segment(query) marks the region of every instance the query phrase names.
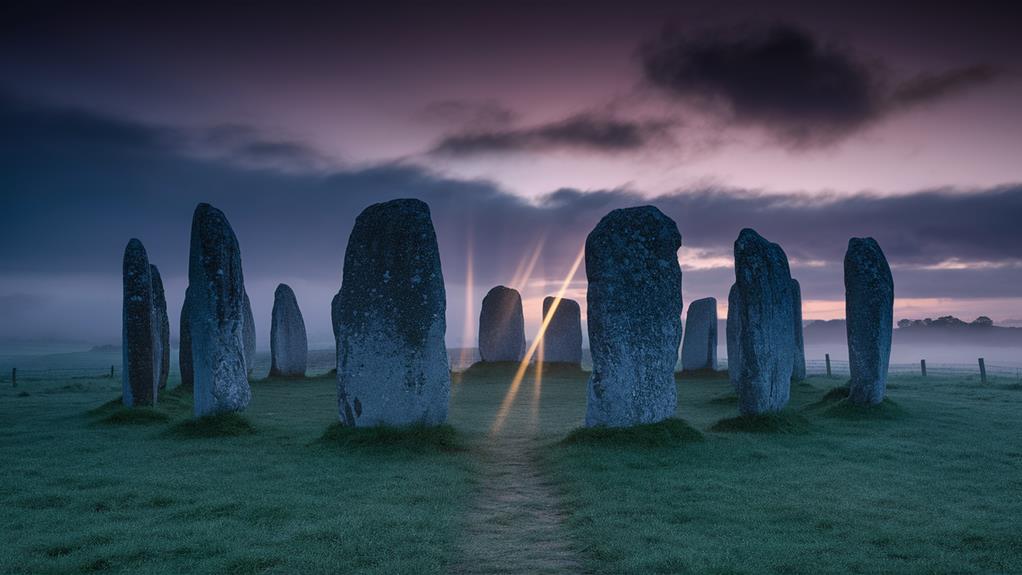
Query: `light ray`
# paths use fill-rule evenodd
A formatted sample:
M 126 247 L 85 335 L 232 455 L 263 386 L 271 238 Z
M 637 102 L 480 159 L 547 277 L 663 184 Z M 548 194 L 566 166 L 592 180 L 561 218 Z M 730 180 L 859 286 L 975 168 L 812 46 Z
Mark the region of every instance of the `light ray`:
M 540 237 L 531 255 L 526 264 L 523 269 L 520 261 L 519 268 L 512 278 L 510 287 L 522 292 L 531 275 L 545 244 L 546 233 L 544 232 Z M 523 262 L 527 261 L 523 259 Z
M 471 343 L 475 338 L 474 327 L 475 323 L 474 310 L 474 235 L 471 227 L 467 230 L 466 245 L 466 259 L 465 306 L 465 314 L 463 328 L 463 337 L 462 348 L 460 356 L 459 366 L 463 369 L 467 362 Z

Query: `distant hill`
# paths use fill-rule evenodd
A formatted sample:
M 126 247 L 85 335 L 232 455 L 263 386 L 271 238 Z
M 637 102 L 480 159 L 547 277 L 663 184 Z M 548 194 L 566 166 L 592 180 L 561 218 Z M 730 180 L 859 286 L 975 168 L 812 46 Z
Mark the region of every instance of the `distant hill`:
M 954 344 L 1008 347 L 1022 347 L 1022 328 L 997 326 L 981 318 L 973 322 L 965 322 L 951 316 L 946 316 L 933 320 L 901 320 L 893 333 L 894 342 L 905 344 Z M 807 345 L 838 343 L 844 344 L 846 340 L 846 322 L 842 319 L 836 320 L 819 320 L 808 323 L 804 328 L 804 338 Z

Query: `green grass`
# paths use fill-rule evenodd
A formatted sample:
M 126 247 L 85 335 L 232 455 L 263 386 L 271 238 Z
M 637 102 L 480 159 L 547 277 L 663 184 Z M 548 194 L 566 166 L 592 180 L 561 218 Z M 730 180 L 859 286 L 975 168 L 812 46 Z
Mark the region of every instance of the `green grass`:
M 751 415 L 741 415 L 720 420 L 711 427 L 710 431 L 723 432 L 763 433 L 782 434 L 800 434 L 807 433 L 810 429 L 810 422 L 800 414 L 785 410 L 778 413 Z
M 210 415 L 199 418 L 183 420 L 166 430 L 166 435 L 170 437 L 187 438 L 205 438 L 234 437 L 255 434 L 256 430 L 244 415 L 236 413 L 225 413 L 221 414 Z
M 466 447 L 454 427 L 449 425 L 435 426 L 415 425 L 404 427 L 390 427 L 356 428 L 343 426 L 339 423 L 333 423 L 324 433 L 320 440 L 320 444 L 345 449 L 364 449 L 390 451 L 395 450 L 404 450 L 418 452 L 451 452 L 464 451 Z
M 574 430 L 560 443 L 566 445 L 588 445 L 602 447 L 653 448 L 675 447 L 691 442 L 704 440 L 703 435 L 681 419 L 673 418 L 661 422 L 624 428 L 600 427 L 589 428 L 581 427 Z

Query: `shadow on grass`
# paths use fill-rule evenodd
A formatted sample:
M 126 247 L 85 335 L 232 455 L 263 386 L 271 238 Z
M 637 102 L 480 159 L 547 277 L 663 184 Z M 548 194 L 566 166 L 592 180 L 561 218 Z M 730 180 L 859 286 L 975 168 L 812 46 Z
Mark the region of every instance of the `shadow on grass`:
M 356 427 L 345 426 L 340 423 L 333 423 L 316 443 L 326 446 L 376 451 L 409 451 L 422 453 L 439 452 L 459 452 L 467 449 L 457 431 L 450 425 L 431 426 L 422 424 L 399 427 L 390 426 Z
M 166 430 L 165 436 L 187 439 L 200 438 L 235 437 L 256 434 L 256 429 L 245 417 L 237 413 L 223 413 L 184 421 L 173 426 Z
M 704 441 L 704 435 L 683 420 L 674 417 L 660 422 L 628 427 L 585 427 L 575 429 L 558 443 L 569 446 L 578 445 L 616 447 L 662 448 L 679 446 L 688 443 Z
M 886 398 L 879 404 L 862 406 L 852 403 L 846 398 L 837 402 L 822 412 L 822 416 L 848 420 L 890 420 L 902 418 L 906 415 L 905 410 L 895 402 Z
M 689 370 L 684 370 L 679 372 L 675 372 L 675 379 L 680 381 L 699 380 L 716 380 L 721 381 L 729 379 L 729 375 L 727 370 L 717 370 L 706 368 L 707 369 Z
M 716 405 L 726 405 L 730 406 L 737 405 L 738 401 L 738 397 L 736 393 L 731 393 L 726 395 L 713 398 L 706 401 L 707 404 Z
M 137 407 L 131 408 L 122 406 L 119 410 L 112 411 L 98 420 L 99 423 L 109 425 L 154 425 L 167 423 L 171 418 L 165 413 L 149 407 Z
M 811 411 L 830 407 L 839 402 L 845 400 L 848 396 L 849 391 L 847 385 L 835 387 L 826 392 L 821 399 L 813 403 L 807 405 L 802 409 Z
M 809 432 L 811 428 L 809 421 L 803 416 L 797 413 L 782 411 L 783 412 L 754 415 L 746 415 L 720 420 L 711 427 L 711 431 L 723 432 L 782 434 L 804 434 Z

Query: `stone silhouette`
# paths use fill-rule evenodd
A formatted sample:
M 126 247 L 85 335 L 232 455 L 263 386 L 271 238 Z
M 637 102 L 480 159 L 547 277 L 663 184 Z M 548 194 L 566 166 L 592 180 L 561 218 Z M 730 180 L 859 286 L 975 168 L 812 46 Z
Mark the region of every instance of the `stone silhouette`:
M 194 380 L 194 415 L 198 417 L 219 413 L 240 411 L 246 408 L 251 397 L 245 362 L 244 338 L 245 320 L 245 290 L 240 251 L 237 239 L 223 212 L 203 202 L 195 210 L 192 223 L 189 274 L 189 300 L 188 304 Z
M 287 284 L 279 284 L 275 291 L 271 320 L 271 362 L 270 375 L 284 377 L 304 377 L 307 367 L 308 344 L 305 324 L 293 290 Z
M 145 248 L 139 240 L 133 238 L 127 244 L 123 259 L 122 372 L 122 403 L 130 407 L 156 404 L 158 392 L 158 361 L 157 345 L 159 329 L 154 304 L 151 269 Z
M 593 364 L 588 390 L 586 425 L 619 427 L 658 422 L 674 415 L 677 401 L 674 374 L 682 332 L 682 274 L 677 257 L 681 236 L 674 221 L 652 206 L 613 210 L 602 219 L 586 238 L 585 257 L 588 282 L 588 326 Z
M 545 363 L 562 363 L 580 366 L 582 359 L 582 343 L 581 314 L 578 302 L 563 297 L 559 302 L 548 324 L 541 343 L 542 347 L 542 358 Z M 547 317 L 556 298 L 549 296 L 543 300 L 543 319 Z
M 729 379 L 736 392 L 738 391 L 741 371 L 741 351 L 740 347 L 741 317 L 739 310 L 741 306 L 741 300 L 736 284 L 732 284 L 729 292 L 728 303 L 728 314 L 726 320 L 726 339 Z
M 181 381 L 180 385 L 186 389 L 193 389 L 194 377 L 192 361 L 191 334 L 189 311 L 189 307 L 191 288 L 186 288 L 185 296 L 180 315 L 179 350 L 179 365 Z
M 170 331 L 165 292 L 161 276 L 156 266 L 150 263 L 150 270 L 152 283 L 156 337 L 156 350 L 158 389 L 162 390 L 166 388 L 169 374 L 170 358 Z
M 244 319 L 243 336 L 244 352 L 246 371 L 246 375 L 250 376 L 254 370 L 256 351 L 256 327 L 249 297 L 246 291 L 244 292 L 243 303 L 243 315 Z
M 337 351 L 339 344 L 340 318 L 340 291 L 332 298 L 331 305 L 331 320 L 333 332 L 335 340 L 335 373 L 339 366 L 336 363 Z
M 894 291 L 893 280 L 888 263 L 882 250 L 873 238 L 851 238 L 844 260 L 844 277 L 846 296 L 846 324 L 851 378 L 849 384 L 849 401 L 859 405 L 875 405 L 884 401 L 892 338 Z
M 524 357 L 525 349 L 524 319 L 521 297 L 517 290 L 503 286 L 496 286 L 489 291 L 482 301 L 479 319 L 478 342 L 479 352 L 481 360 L 487 362 L 507 361 L 518 362 Z
M 342 283 L 337 307 L 338 343 L 338 397 L 340 422 L 350 426 L 405 425 L 418 423 L 436 425 L 446 421 L 450 391 L 450 373 L 445 341 L 446 296 L 439 254 L 429 208 L 424 202 L 413 199 L 399 199 L 369 206 L 357 217 L 346 248 Z
M 793 319 L 794 341 L 792 379 L 794 381 L 802 381 L 806 379 L 806 364 L 804 347 L 803 324 L 801 289 L 798 280 L 792 279 Z
M 786 255 L 779 245 L 768 241 L 751 229 L 743 229 L 734 245 L 736 282 L 739 304 L 737 309 L 739 325 L 738 342 L 740 358 L 738 394 L 740 411 L 744 416 L 781 411 L 789 401 L 795 342 L 794 332 L 792 281 Z
M 685 324 L 684 335 L 682 347 L 682 367 L 684 371 L 705 370 L 717 370 L 717 319 L 716 298 L 709 297 L 693 301 L 689 306 Z

